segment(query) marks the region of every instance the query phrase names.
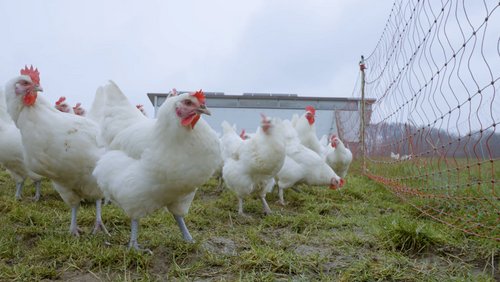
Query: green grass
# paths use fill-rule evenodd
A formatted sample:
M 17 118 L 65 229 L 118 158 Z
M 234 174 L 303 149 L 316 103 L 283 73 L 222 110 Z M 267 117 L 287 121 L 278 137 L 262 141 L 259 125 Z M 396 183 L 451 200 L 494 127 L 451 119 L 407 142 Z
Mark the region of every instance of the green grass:
M 499 243 L 493 241 L 470 236 L 429 219 L 396 197 L 388 190 L 356 172 L 354 166 L 343 189 L 335 191 L 322 187 L 298 186 L 300 193 L 290 189 L 285 192 L 286 207 L 275 204 L 277 197 L 275 191 L 267 197 L 274 214 L 263 216 L 261 202 L 256 198 L 246 199 L 244 208 L 249 217 L 238 216 L 236 198 L 229 190 L 216 191 L 217 180 L 212 179 L 198 191 L 185 222 L 197 243 L 191 244 L 184 242 L 172 216 L 164 210 L 160 210 L 141 221 L 139 242 L 153 251 L 153 255 L 127 251 L 130 221 L 118 207 L 111 205 L 103 207 L 103 219 L 112 237 L 101 234 L 91 235 L 95 211 L 93 203 L 83 203 L 77 220 L 84 233 L 79 239 L 69 236 L 70 211 L 46 180 L 43 185 L 41 202 L 32 202 L 34 190 L 30 183 L 26 183 L 22 202 L 14 201 L 15 184 L 5 172 L 0 171 L 0 281 L 25 280 L 132 281 L 198 280 L 219 281 L 389 281 L 395 280 L 412 281 L 494 281 L 500 279 L 500 256 Z
M 500 222 L 499 218 L 500 208 L 500 166 L 500 160 L 486 161 L 479 162 L 473 159 L 455 159 L 417 158 L 410 161 L 402 162 L 388 161 L 384 163 L 369 163 L 368 168 L 370 174 L 383 177 L 394 181 L 394 190 L 403 187 L 418 191 L 418 194 L 401 192 L 399 195 L 409 203 L 420 209 L 422 215 L 436 218 L 445 222 L 456 228 L 488 238 L 500 238 Z

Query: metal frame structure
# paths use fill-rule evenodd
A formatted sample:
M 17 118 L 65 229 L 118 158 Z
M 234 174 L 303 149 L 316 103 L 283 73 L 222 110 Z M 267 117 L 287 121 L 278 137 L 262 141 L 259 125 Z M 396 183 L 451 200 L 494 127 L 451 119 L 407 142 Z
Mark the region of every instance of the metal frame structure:
M 359 114 L 361 107 L 361 99 L 357 98 L 331 97 L 308 97 L 295 94 L 255 93 L 245 93 L 242 95 L 231 95 L 220 92 L 205 92 L 207 106 L 212 112 L 212 116 L 205 119 L 215 130 L 220 132 L 220 123 L 225 120 L 249 132 L 255 131 L 259 123 L 259 114 L 263 113 L 267 115 L 284 119 L 291 119 L 293 114 L 302 115 L 306 106 L 313 106 L 316 110 L 316 128 L 318 137 L 334 133 L 339 134 L 337 117 L 336 113 L 343 112 L 356 117 L 354 118 L 349 118 L 351 124 L 344 124 L 342 131 L 350 130 L 354 133 L 346 141 L 351 143 L 355 143 L 359 142 Z M 166 100 L 168 93 L 147 93 L 149 98 L 154 107 L 155 115 L 162 103 Z M 373 99 L 367 99 L 365 103 L 368 113 L 371 109 L 371 105 L 376 101 Z M 178 91 L 178 93 L 184 93 L 189 91 Z

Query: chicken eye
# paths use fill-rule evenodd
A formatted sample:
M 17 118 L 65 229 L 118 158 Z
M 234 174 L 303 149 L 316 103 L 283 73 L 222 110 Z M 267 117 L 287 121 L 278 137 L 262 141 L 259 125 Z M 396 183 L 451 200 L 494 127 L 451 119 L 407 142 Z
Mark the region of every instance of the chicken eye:
M 189 106 L 193 105 L 193 102 L 190 100 L 185 100 L 184 104 L 187 106 Z

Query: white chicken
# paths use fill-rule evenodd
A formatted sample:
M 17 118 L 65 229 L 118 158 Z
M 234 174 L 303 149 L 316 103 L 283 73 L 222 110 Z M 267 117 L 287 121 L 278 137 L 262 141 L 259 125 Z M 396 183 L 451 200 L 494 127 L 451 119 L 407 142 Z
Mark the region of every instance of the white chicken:
M 327 153 L 328 147 L 330 147 L 329 144 L 329 140 L 328 135 L 324 134 L 319 140 L 319 142 L 321 149 L 322 155 L 324 158 Z
M 97 88 L 95 96 L 90 109 L 86 115 L 86 117 L 100 125 L 102 121 L 104 113 L 106 99 L 104 91 L 104 87 L 101 86 Z
M 55 102 L 55 108 L 60 111 L 65 113 L 69 113 L 73 114 L 73 108 L 69 106 L 69 105 L 66 100 L 66 97 L 62 96 Z
M 224 161 L 232 157 L 232 155 L 237 153 L 242 145 L 245 141 L 244 139 L 237 135 L 234 126 L 232 126 L 226 121 L 221 122 L 222 131 L 222 135 L 220 139 L 221 143 L 221 152 L 223 161 Z
M 305 107 L 306 112 L 300 117 L 292 122 L 295 123 L 294 127 L 298 134 L 298 138 L 303 145 L 317 153 L 320 157 L 323 155 L 322 148 L 316 134 L 315 121 L 315 115 L 316 111 L 314 107 L 310 106 Z
M 346 176 L 353 157 L 351 152 L 336 135 L 332 135 L 330 139 L 330 144 L 333 150 L 329 150 L 326 156 L 326 162 L 340 177 L 345 178 Z
M 72 108 L 73 110 L 73 112 L 75 115 L 84 116 L 86 115 L 86 112 L 84 108 L 82 107 L 80 102 L 79 102 Z
M 243 130 L 239 133 L 241 134 L 239 135 L 242 140 L 246 140 L 252 137 L 252 135 L 247 133 L 245 129 L 241 129 Z
M 100 98 L 103 105 L 100 109 L 99 117 L 101 129 L 101 134 L 104 141 L 110 149 L 120 149 L 125 150 L 134 157 L 139 157 L 148 145 L 149 140 L 153 137 L 140 135 L 135 132 L 145 132 L 151 136 L 155 124 L 154 120 L 150 119 L 145 116 L 134 106 L 130 103 L 128 99 L 113 81 L 109 81 L 109 83 L 102 88 L 102 92 L 95 95 L 101 95 L 105 98 Z
M 285 147 L 280 120 L 274 119 L 272 120 L 263 115 L 261 125 L 257 130 L 256 134 L 236 147 L 236 151 L 231 153 L 229 158 L 225 160 L 223 170 L 223 179 L 229 189 L 236 193 L 238 200 L 238 213 L 243 216 L 243 199 L 252 193 L 258 193 L 262 202 L 265 214 L 270 214 L 271 210 L 266 200 L 266 194 L 272 191 L 274 184 L 274 178 L 283 165 L 285 157 Z M 241 139 L 235 132 L 234 139 Z M 227 144 L 223 147 L 229 147 Z
M 344 180 L 337 175 L 325 162 L 318 154 L 301 144 L 296 132 L 293 127 L 290 121 L 286 120 L 282 122 L 285 130 L 286 150 L 286 157 L 282 168 L 277 175 L 277 180 L 279 191 L 279 198 L 278 203 L 285 206 L 284 195 L 284 190 L 298 183 L 305 183 L 309 185 L 329 185 L 331 189 L 336 189 L 343 186 Z
M 224 160 L 230 158 L 232 153 L 237 151 L 237 148 L 242 144 L 244 140 L 235 133 L 236 127 L 235 125 L 231 126 L 227 121 L 223 121 L 221 125 L 222 127 L 222 136 L 218 139 L 220 139 L 221 159 L 221 163 L 217 167 L 214 173 L 213 177 L 218 179 L 217 191 L 221 193 L 224 187 L 222 175 L 222 171 L 224 163 Z
M 136 106 L 137 110 L 138 108 L 142 114 L 147 117 L 148 116 L 144 107 L 145 106 L 141 104 L 137 104 Z
M 400 157 L 399 153 L 396 154 L 391 151 L 390 155 L 392 159 L 397 160 L 401 159 L 400 158 Z
M 403 155 L 399 158 L 401 161 L 410 160 L 412 159 L 412 156 L 410 155 Z
M 82 116 L 86 116 L 86 112 L 84 108 L 82 107 L 80 102 L 77 103 L 74 107 L 70 107 L 66 100 L 66 96 L 61 96 L 55 103 L 55 108 L 58 110 L 62 112 L 74 114 Z
M 25 165 L 20 131 L 15 125 L 8 113 L 6 107 L 6 101 L 2 90 L 0 88 L 0 164 L 3 165 L 10 174 L 16 183 L 16 190 L 15 199 L 20 200 L 25 180 L 29 177 L 35 183 L 35 195 L 34 200 L 37 201 L 40 199 L 40 186 L 42 177 L 29 170 Z
M 103 196 L 92 173 L 96 162 L 102 151 L 97 147 L 96 138 L 98 131 L 98 125 L 87 119 L 76 115 L 68 115 L 57 110 L 42 97 L 38 97 L 38 91 L 42 91 L 40 84 L 39 71 L 32 67 L 21 70 L 21 75 L 10 80 L 5 87 L 5 92 L 8 111 L 16 125 L 20 130 L 26 164 L 33 172 L 51 179 L 55 188 L 65 202 L 71 207 L 72 213 L 71 218 L 70 233 L 78 237 L 80 231 L 77 224 L 77 213 L 81 200 L 87 199 L 96 201 L 96 220 L 93 233 L 101 229 L 107 233 L 101 218 L 101 200 Z
M 114 137 L 108 134 L 106 139 L 111 141 L 109 150 L 100 158 L 93 173 L 106 196 L 119 205 L 131 219 L 131 232 L 129 248 L 141 250 L 137 241 L 139 224 L 139 219 L 160 208 L 166 207 L 173 215 L 186 241 L 193 241 L 184 221 L 184 217 L 188 212 L 197 188 L 208 180 L 221 160 L 219 140 L 214 130 L 201 118 L 201 114 L 211 114 L 205 105 L 205 97 L 202 91 L 194 93 L 186 93 L 168 98 L 159 109 L 157 119 L 145 119 L 144 115 L 126 99 L 121 101 L 115 101 L 114 106 L 105 109 L 102 127 L 117 133 Z M 121 93 L 108 93 L 107 100 L 111 96 L 124 96 L 116 85 L 111 84 L 106 87 L 105 92 L 112 91 Z M 115 126 L 128 126 L 121 130 Z M 128 125 L 123 121 L 127 120 Z

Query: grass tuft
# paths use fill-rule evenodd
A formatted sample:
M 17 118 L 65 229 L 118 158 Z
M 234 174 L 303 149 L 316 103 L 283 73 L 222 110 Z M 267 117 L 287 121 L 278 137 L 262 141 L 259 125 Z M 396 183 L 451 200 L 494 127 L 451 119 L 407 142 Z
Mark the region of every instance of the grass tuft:
M 394 250 L 409 254 L 420 254 L 433 248 L 436 248 L 443 244 L 443 239 L 438 232 L 432 230 L 429 226 L 424 223 L 397 217 L 390 217 L 383 220 L 382 227 L 383 231 L 382 239 L 386 242 L 387 246 Z

